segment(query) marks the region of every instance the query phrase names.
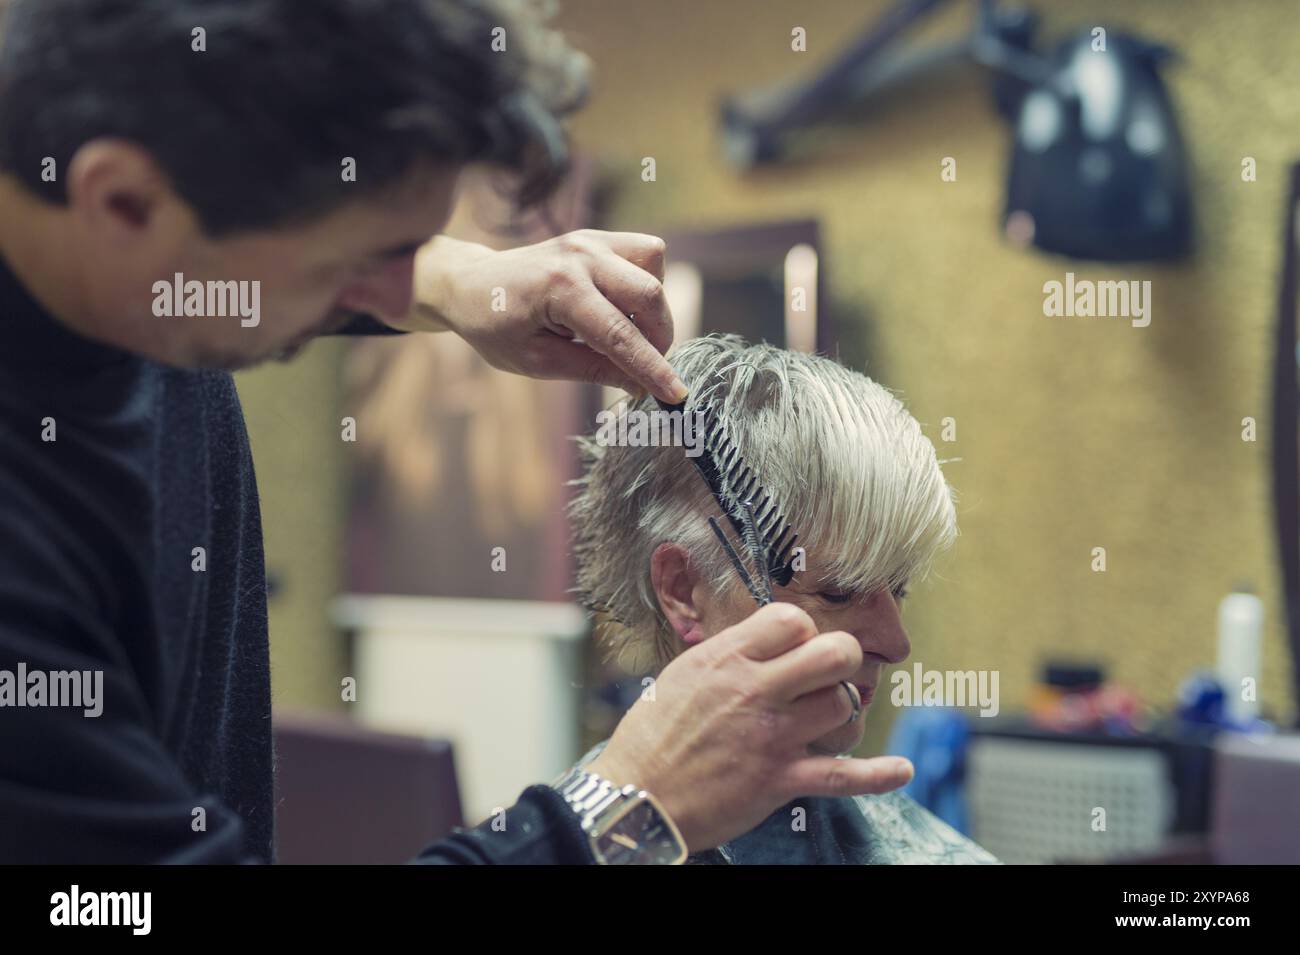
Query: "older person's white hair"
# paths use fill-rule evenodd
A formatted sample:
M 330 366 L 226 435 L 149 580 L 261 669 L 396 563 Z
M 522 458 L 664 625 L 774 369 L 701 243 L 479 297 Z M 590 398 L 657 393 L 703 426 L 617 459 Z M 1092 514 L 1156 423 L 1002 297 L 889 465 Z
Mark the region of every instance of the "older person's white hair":
M 689 340 L 669 355 L 671 364 L 690 390 L 687 413 L 712 401 L 744 459 L 799 534 L 798 544 L 823 570 L 817 589 L 867 593 L 897 588 L 925 576 L 935 556 L 950 545 L 957 533 L 953 494 L 940 469 L 934 447 L 900 401 L 886 388 L 830 359 L 764 345 L 750 345 L 734 334 Z M 659 608 L 650 578 L 651 556 L 659 544 L 674 541 L 686 550 L 693 565 L 718 589 L 741 586 L 706 519 L 720 512 L 699 472 L 680 447 L 617 446 L 581 437 L 584 475 L 574 482 L 581 490 L 570 505 L 577 562 L 577 591 L 585 607 L 598 614 L 613 648 L 662 667 L 681 647 Z M 644 414 L 658 409 L 649 395 L 619 411 Z

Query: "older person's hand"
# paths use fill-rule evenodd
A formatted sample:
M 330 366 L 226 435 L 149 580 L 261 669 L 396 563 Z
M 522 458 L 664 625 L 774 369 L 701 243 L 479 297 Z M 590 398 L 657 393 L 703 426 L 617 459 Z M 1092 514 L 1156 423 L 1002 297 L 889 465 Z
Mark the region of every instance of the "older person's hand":
M 683 399 L 687 390 L 663 357 L 673 339 L 673 325 L 663 288 L 664 240 L 644 234 L 579 230 L 530 246 L 503 251 L 439 236 L 418 252 L 415 267 L 415 308 L 407 321 L 391 323 L 406 330 L 453 330 L 496 368 L 536 378 L 586 381 L 650 393 L 672 404 Z
M 840 681 L 852 678 L 862 666 L 863 652 L 856 638 L 844 632 L 818 633 L 809 614 L 791 604 L 775 603 L 676 657 L 655 681 L 652 699 L 646 693 L 626 714 L 604 750 L 585 768 L 619 785 L 634 784 L 655 795 L 679 829 L 691 852 L 711 848 L 752 829 L 781 805 L 799 796 L 839 796 L 888 792 L 908 783 L 914 773 L 910 762 L 899 757 L 848 759 L 809 755 L 808 743 L 850 719 L 854 708 Z

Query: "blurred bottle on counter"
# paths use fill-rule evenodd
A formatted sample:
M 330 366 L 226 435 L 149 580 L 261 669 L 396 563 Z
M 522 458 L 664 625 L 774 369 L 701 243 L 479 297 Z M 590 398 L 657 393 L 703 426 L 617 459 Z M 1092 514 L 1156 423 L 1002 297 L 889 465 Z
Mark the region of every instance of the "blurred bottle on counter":
M 1224 699 L 1224 715 L 1231 724 L 1247 724 L 1256 719 L 1260 711 L 1258 696 L 1260 677 L 1264 614 L 1263 602 L 1245 585 L 1239 585 L 1235 592 L 1229 594 L 1219 603 L 1216 675 L 1223 689 Z
M 1240 585 L 1220 602 L 1217 617 L 1217 651 L 1214 671 L 1195 671 L 1180 685 L 1178 715 L 1185 722 L 1240 732 L 1267 733 L 1275 731 L 1276 727 L 1260 717 L 1261 707 L 1260 696 L 1264 610 L 1262 602 L 1246 585 Z

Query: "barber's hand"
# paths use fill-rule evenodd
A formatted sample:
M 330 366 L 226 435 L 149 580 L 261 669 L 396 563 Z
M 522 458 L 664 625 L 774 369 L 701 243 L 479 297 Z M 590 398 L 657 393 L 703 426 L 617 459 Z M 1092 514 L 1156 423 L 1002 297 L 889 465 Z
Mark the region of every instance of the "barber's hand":
M 530 246 L 502 251 L 439 236 L 420 250 L 415 265 L 415 307 L 410 321 L 394 324 L 407 329 L 450 327 L 496 368 L 537 378 L 595 382 L 637 392 L 647 391 L 671 404 L 684 399 L 687 390 L 663 357 L 673 339 L 673 324 L 662 286 L 665 247 L 662 239 L 644 234 L 579 230 Z
M 643 696 L 626 714 L 604 750 L 586 768 L 618 785 L 635 784 L 658 798 L 693 852 L 713 847 L 750 830 L 783 804 L 799 796 L 839 796 L 888 792 L 906 784 L 913 776 L 912 764 L 903 758 L 842 759 L 808 754 L 808 744 L 851 718 L 853 705 L 839 681 L 852 678 L 861 668 L 863 653 L 856 639 L 843 631 L 817 634 L 812 618 L 794 605 L 777 603 L 760 609 L 747 620 L 685 651 L 670 663 L 655 682 L 653 700 Z

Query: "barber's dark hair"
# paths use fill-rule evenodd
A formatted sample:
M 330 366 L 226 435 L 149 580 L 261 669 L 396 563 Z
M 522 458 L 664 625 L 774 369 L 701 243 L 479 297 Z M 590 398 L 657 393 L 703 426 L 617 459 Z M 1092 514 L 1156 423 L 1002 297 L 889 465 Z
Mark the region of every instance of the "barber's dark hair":
M 548 26 L 552 6 L 525 0 L 0 0 L 0 168 L 52 203 L 64 203 L 67 165 L 81 144 L 98 137 L 124 138 L 147 148 L 212 236 L 310 219 L 350 200 L 385 190 L 424 162 L 493 163 L 520 173 L 515 199 L 524 208 L 549 196 L 568 169 L 568 147 L 560 119 L 581 104 L 586 92 L 587 61 Z M 343 182 L 343 158 L 356 159 L 356 182 Z M 41 179 L 46 156 L 57 161 L 55 182 Z M 193 51 L 195 28 L 205 30 L 206 52 Z

